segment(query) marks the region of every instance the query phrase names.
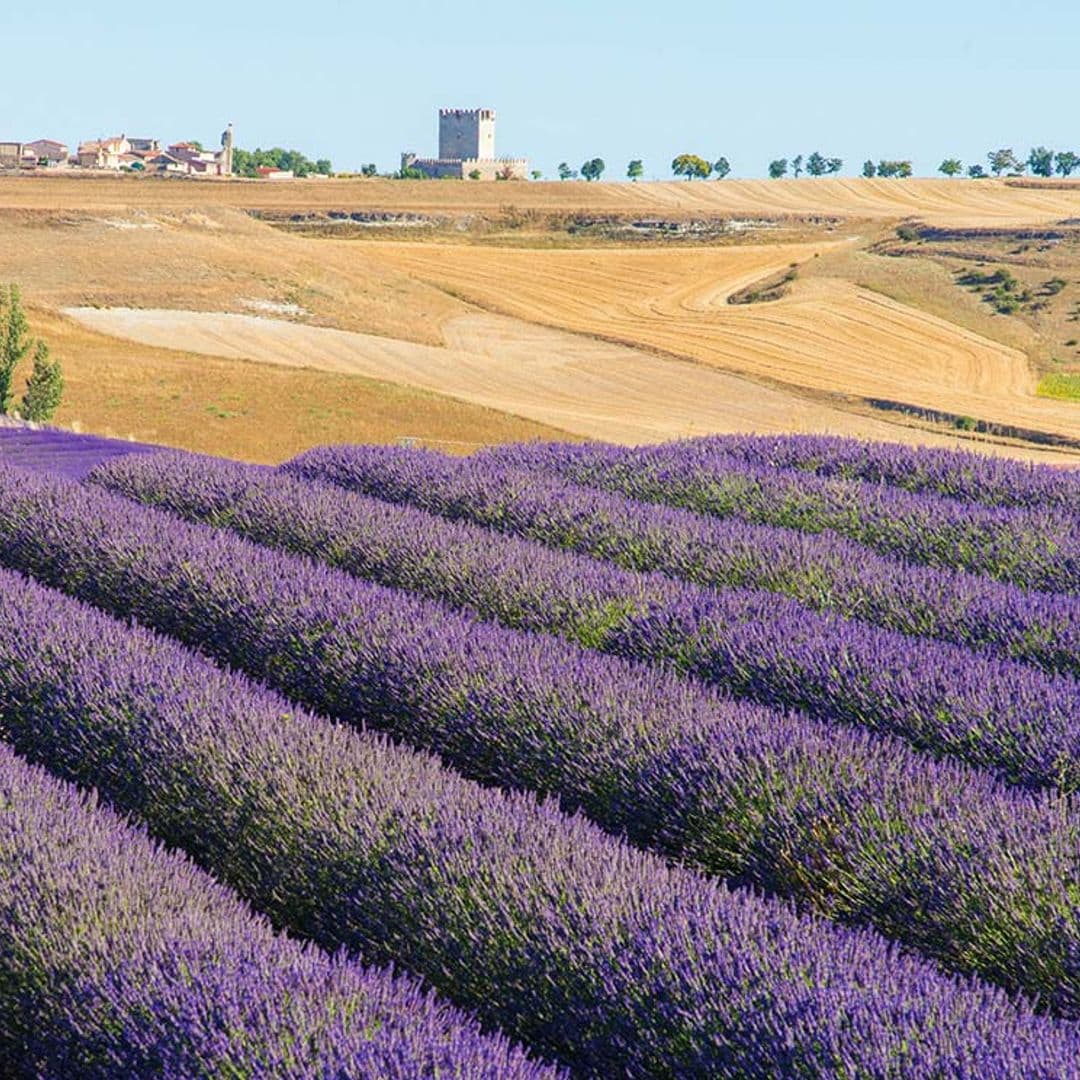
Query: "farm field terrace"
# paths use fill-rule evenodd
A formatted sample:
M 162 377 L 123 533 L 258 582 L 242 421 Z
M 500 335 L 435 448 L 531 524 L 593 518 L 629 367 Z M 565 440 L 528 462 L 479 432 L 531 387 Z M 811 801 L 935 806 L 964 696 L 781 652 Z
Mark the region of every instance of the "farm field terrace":
M 423 449 L 353 445 L 313 448 L 274 468 L 104 437 L 0 426 L 0 941 L 0 1050 L 22 1069 L 78 1060 L 80 1075 L 107 1077 L 115 1066 L 196 1077 L 220 1074 L 565 1077 L 1080 1076 L 1080 945 L 1073 912 L 1080 881 L 1080 478 L 1074 470 L 834 437 L 710 437 L 649 446 L 527 441 L 459 457 Z
M 633 444 L 702 434 L 796 431 L 975 449 L 1029 460 L 1069 462 L 1080 458 L 1076 402 L 1057 390 L 1071 378 L 1070 316 L 1080 264 L 1070 221 L 1080 216 L 1080 186 L 989 181 L 812 181 L 609 184 L 332 181 L 270 184 L 26 177 L 0 179 L 0 278 L 22 284 L 33 326 L 66 362 L 69 389 L 57 421 L 67 426 L 269 463 L 324 441 L 393 442 L 407 436 L 460 452 L 499 442 L 577 437 Z M 997 313 L 953 280 L 962 267 L 944 238 L 967 232 L 965 253 L 1005 264 L 1032 231 L 1057 237 L 1021 275 L 1034 297 L 1048 280 L 1066 283 L 1038 312 Z
M 987 180 L 971 183 L 933 179 L 890 180 L 832 179 L 767 181 L 743 180 L 696 184 L 679 181 L 620 184 L 555 183 L 504 185 L 344 179 L 331 182 L 264 184 L 240 181 L 200 184 L 196 196 L 190 183 L 137 178 L 59 177 L 0 179 L 0 205 L 21 210 L 54 210 L 59 206 L 80 206 L 95 210 L 113 210 L 141 204 L 150 210 L 185 210 L 196 200 L 213 207 L 289 212 L 356 206 L 374 210 L 497 212 L 509 205 L 524 211 L 559 211 L 699 214 L 840 215 L 852 218 L 900 218 L 916 215 L 969 227 L 991 224 L 1016 226 L 1048 223 L 1075 214 L 1080 199 L 1080 182 L 1070 184 Z

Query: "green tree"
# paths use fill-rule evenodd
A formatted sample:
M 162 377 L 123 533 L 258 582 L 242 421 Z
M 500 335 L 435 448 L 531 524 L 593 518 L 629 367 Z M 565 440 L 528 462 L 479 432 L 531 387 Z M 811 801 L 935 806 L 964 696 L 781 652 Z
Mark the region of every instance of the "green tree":
M 44 341 L 38 340 L 35 347 L 32 370 L 22 401 L 20 412 L 23 419 L 36 422 L 45 422 L 52 418 L 61 401 L 64 383 L 60 362 L 50 359 L 49 349 Z
M 885 178 L 909 178 L 912 174 L 912 163 L 907 160 L 881 160 L 878 164 L 877 168 L 878 176 Z
M 868 158 L 864 163 L 862 169 L 862 176 L 866 178 L 873 178 L 876 174 L 876 167 L 873 161 Z
M 628 179 L 635 182 L 641 178 L 644 174 L 643 161 L 640 159 L 633 159 L 628 163 L 627 174 Z
M 558 165 L 558 170 L 559 179 L 564 181 L 569 179 L 573 176 L 573 172 L 567 162 L 563 162 Z
M 684 153 L 673 159 L 671 166 L 673 174 L 677 176 L 684 176 L 688 181 L 696 178 L 707 179 L 712 171 L 712 165 L 701 157 L 688 153 Z
M 1080 167 L 1080 156 L 1071 151 L 1058 151 L 1055 156 L 1055 171 L 1063 177 L 1071 176 L 1072 172 Z
M 377 175 L 377 166 L 373 163 L 369 163 L 361 166 L 361 175 L 365 177 L 373 177 Z
M 730 163 L 726 157 L 721 156 L 711 167 L 717 179 L 723 179 L 730 173 L 731 169 Z
M 542 171 L 538 169 L 533 169 L 530 173 L 531 178 L 535 181 L 542 179 L 543 175 Z
M 15 369 L 31 350 L 32 342 L 28 333 L 28 324 L 22 306 L 20 289 L 12 283 L 6 291 L 0 287 L 0 415 L 9 414 L 12 398 L 12 382 Z
M 1053 175 L 1054 167 L 1054 152 L 1043 145 L 1030 149 L 1026 164 L 1034 176 L 1049 177 Z
M 800 176 L 803 170 L 803 156 L 800 154 L 795 157 L 792 161 L 792 171 L 796 180 Z
M 955 177 L 960 174 L 963 168 L 962 162 L 958 159 L 954 158 L 949 158 L 942 161 L 937 170 L 949 178 Z
M 481 171 L 475 168 L 469 171 L 468 177 L 470 180 L 477 181 L 481 180 Z
M 258 168 L 263 167 L 292 171 L 298 176 L 303 177 L 315 172 L 325 175 L 332 173 L 332 163 L 328 158 L 312 161 L 299 151 L 276 147 L 266 151 L 258 147 L 252 152 L 239 147 L 234 150 L 233 170 L 235 175 L 254 177 L 258 175 Z
M 834 157 L 827 160 L 827 173 L 834 175 L 840 172 L 843 166 L 843 159 Z
M 970 179 L 979 179 L 987 177 L 986 171 L 981 164 L 974 164 L 968 167 L 967 173 Z
M 1021 164 L 1010 148 L 1002 148 L 988 153 L 987 157 L 991 172 L 998 178 L 1004 172 L 1016 172 L 1020 170 Z
M 770 162 L 768 168 L 768 172 L 771 179 L 779 179 L 785 177 L 788 171 L 788 161 L 785 157 L 780 159 L 776 159 Z
M 597 157 L 584 162 L 580 170 L 582 176 L 588 181 L 598 181 L 606 167 L 602 159 Z
M 806 162 L 806 170 L 811 176 L 818 177 L 824 175 L 827 169 L 827 161 L 820 152 L 816 151 L 809 155 Z

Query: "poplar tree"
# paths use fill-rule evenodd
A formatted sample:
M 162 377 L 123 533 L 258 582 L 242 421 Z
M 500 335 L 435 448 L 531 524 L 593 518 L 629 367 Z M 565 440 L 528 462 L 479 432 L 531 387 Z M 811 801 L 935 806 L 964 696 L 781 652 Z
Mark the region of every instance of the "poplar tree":
M 22 307 L 20 290 L 13 284 L 6 290 L 0 287 L 0 415 L 7 415 L 10 409 L 12 396 L 12 384 L 15 368 L 28 354 L 32 344 L 28 334 L 28 324 Z
M 28 380 L 20 411 L 22 419 L 35 422 L 45 422 L 51 419 L 60 403 L 63 391 L 63 377 L 59 361 L 50 359 L 49 349 L 44 341 L 38 340 L 35 347 L 32 372 Z

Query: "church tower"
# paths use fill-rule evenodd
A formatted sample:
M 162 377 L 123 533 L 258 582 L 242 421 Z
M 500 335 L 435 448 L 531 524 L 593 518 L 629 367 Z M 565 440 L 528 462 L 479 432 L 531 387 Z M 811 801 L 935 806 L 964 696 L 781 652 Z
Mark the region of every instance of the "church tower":
M 219 155 L 219 159 L 221 163 L 223 175 L 232 175 L 233 171 L 233 158 L 234 140 L 233 125 L 230 121 L 221 137 L 221 151 Z

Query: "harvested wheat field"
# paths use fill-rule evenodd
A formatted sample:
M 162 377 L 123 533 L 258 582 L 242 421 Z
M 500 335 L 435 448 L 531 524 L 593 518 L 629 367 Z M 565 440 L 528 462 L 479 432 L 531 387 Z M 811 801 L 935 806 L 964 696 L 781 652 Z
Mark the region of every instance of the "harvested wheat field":
M 707 183 L 670 182 L 589 184 L 584 182 L 550 182 L 507 185 L 441 181 L 342 180 L 267 184 L 253 181 L 206 182 L 130 177 L 58 177 L 0 179 L 0 209 L 54 210 L 58 209 L 113 210 L 139 206 L 152 211 L 207 207 L 290 212 L 340 208 L 437 213 L 497 213 L 509 205 L 525 211 L 693 215 L 818 215 L 876 219 L 915 218 L 958 226 L 1038 224 L 1080 215 L 1080 182 L 1062 184 L 997 180 L 971 182 L 930 179 L 888 180 L 842 179 L 766 180 L 729 180 Z
M 790 294 L 770 303 L 732 306 L 726 298 L 754 278 L 828 250 L 828 245 L 735 247 L 713 251 L 494 251 L 472 247 L 441 248 L 435 261 L 421 245 L 381 245 L 378 254 L 389 264 L 488 309 L 530 321 L 652 349 L 787 386 L 905 403 L 1080 438 L 1080 413 L 1072 404 L 1035 397 L 1035 379 L 1022 352 L 851 283 L 825 280 L 795 281 Z
M 478 445 L 528 439 L 567 438 L 567 432 L 523 418 L 424 390 L 413 385 L 302 368 L 224 359 L 206 352 L 156 348 L 97 333 L 69 319 L 47 312 L 31 311 L 32 330 L 48 339 L 57 355 L 64 357 L 66 391 L 56 422 L 73 429 L 269 463 L 324 441 L 390 442 L 418 433 L 444 450 L 468 452 Z
M 61 422 L 256 460 L 272 460 L 321 441 L 386 441 L 408 436 L 459 446 L 560 434 L 634 442 L 709 432 L 831 432 L 918 443 L 961 444 L 1041 460 L 1079 460 L 1077 403 L 1036 397 L 1036 348 L 1000 321 L 971 313 L 972 301 L 946 282 L 930 296 L 884 293 L 916 260 L 884 259 L 872 253 L 902 215 L 960 224 L 1038 223 L 1080 213 L 1080 187 L 1018 187 L 999 182 L 857 181 L 499 185 L 362 181 L 277 184 L 100 179 L 0 179 L 0 281 L 16 281 L 69 374 Z M 463 242 L 456 226 L 441 226 L 406 244 L 392 227 L 371 240 L 290 231 L 281 215 L 329 214 L 336 207 L 464 217 L 492 213 L 485 232 Z M 542 215 L 580 212 L 722 222 L 715 241 L 620 242 L 617 229 L 594 243 L 571 237 L 564 219 L 543 224 Z M 735 306 L 729 296 L 777 281 L 795 267 L 798 275 L 776 300 Z M 985 438 L 956 430 L 948 417 L 971 418 L 1009 431 Z M 784 226 L 723 230 L 723 216 L 784 219 Z M 936 414 L 919 418 L 878 406 L 882 401 Z
M 257 357 L 264 363 L 377 378 L 447 395 L 499 413 L 514 415 L 576 435 L 630 443 L 661 440 L 719 431 L 755 430 L 780 433 L 794 428 L 883 439 L 895 436 L 895 426 L 874 418 L 842 410 L 696 364 L 683 364 L 628 347 L 596 341 L 510 318 L 484 314 L 462 315 L 444 326 L 447 349 L 243 314 L 158 310 L 82 308 L 66 312 L 75 321 L 101 333 L 161 349 L 180 339 L 196 354 L 241 360 Z M 956 440 L 926 432 L 926 441 L 938 445 L 955 444 Z M 469 435 L 479 440 L 483 430 Z

